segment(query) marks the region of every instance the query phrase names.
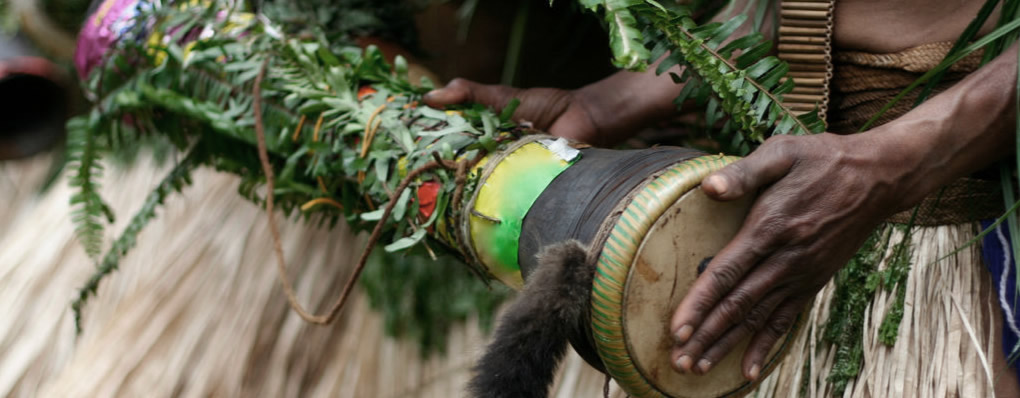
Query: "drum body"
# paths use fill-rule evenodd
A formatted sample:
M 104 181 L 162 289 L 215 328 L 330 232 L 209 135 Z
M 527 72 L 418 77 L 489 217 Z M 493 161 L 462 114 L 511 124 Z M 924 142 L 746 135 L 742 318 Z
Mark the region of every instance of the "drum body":
M 472 203 L 473 214 L 491 225 L 520 225 L 514 242 L 505 242 L 471 229 L 472 247 L 480 259 L 498 257 L 488 253 L 515 249 L 515 263 L 508 267 L 509 260 L 494 266 L 482 262 L 493 273 L 513 287 L 530 277 L 539 264 L 536 254 L 546 247 L 574 239 L 588 248 L 588 260 L 596 265 L 588 314 L 576 325 L 570 339 L 573 347 L 588 363 L 612 376 L 627 393 L 635 397 L 682 397 L 703 398 L 732 396 L 748 391 L 755 386 L 743 378 L 740 365 L 746 341 L 704 376 L 682 375 L 671 369 L 669 356 L 672 342 L 668 325 L 673 312 L 697 277 L 699 266 L 705 264 L 737 233 L 750 207 L 752 197 L 730 202 L 711 201 L 699 188 L 702 178 L 736 160 L 732 157 L 709 155 L 687 148 L 665 147 L 627 151 L 600 149 L 575 146 L 573 156 L 558 156 L 550 141 L 534 140 L 522 154 L 548 152 L 548 159 L 559 158 L 563 162 L 539 168 L 542 162 L 531 159 L 524 163 L 544 170 L 538 172 L 511 165 L 503 171 L 520 170 L 517 180 L 539 185 L 519 190 L 488 179 L 499 172 L 501 159 L 494 159 L 479 181 L 478 197 L 492 196 L 494 192 L 529 192 L 526 209 L 515 211 L 522 219 L 507 219 L 507 212 L 493 216 L 486 199 Z M 800 329 L 795 327 L 772 351 L 761 379 L 775 367 Z M 512 154 L 520 149 L 509 148 L 504 159 L 522 158 Z

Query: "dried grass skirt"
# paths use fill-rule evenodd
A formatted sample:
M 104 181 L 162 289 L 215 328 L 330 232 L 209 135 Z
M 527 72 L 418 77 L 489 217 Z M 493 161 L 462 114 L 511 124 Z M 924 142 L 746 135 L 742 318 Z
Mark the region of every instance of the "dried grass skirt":
M 934 227 L 915 227 L 912 233 L 912 267 L 908 276 L 904 313 L 895 346 L 888 347 L 879 341 L 879 329 L 888 309 L 896 300 L 896 293 L 880 289 L 866 311 L 863 341 L 863 364 L 858 377 L 844 391 L 843 397 L 992 397 L 995 384 L 1012 373 L 994 369 L 993 358 L 1001 361 L 1001 323 L 995 290 L 988 272 L 982 264 L 979 245 L 973 245 L 941 261 L 935 261 L 951 253 L 975 236 L 978 229 L 977 223 Z M 807 331 L 796 342 L 787 360 L 759 387 L 759 397 L 832 397 L 832 385 L 825 380 L 833 364 L 835 349 L 821 339 L 829 313 L 834 284 L 830 282 L 819 294 L 808 316 Z M 894 243 L 903 238 L 901 234 L 893 238 Z M 887 259 L 879 267 L 885 268 Z

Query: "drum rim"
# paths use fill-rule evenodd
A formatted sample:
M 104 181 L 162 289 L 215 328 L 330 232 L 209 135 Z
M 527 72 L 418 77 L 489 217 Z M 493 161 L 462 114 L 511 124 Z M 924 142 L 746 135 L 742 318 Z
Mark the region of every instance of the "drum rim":
M 699 185 L 703 178 L 740 158 L 720 155 L 709 155 L 692 159 L 672 166 L 637 189 L 633 199 L 623 209 L 618 220 L 612 224 L 604 246 L 598 256 L 591 294 L 591 325 L 596 348 L 609 375 L 630 395 L 636 397 L 663 397 L 667 396 L 647 380 L 630 355 L 624 331 L 624 316 L 623 309 L 626 281 L 645 236 L 666 210 L 685 194 Z M 767 364 L 761 374 L 766 375 L 779 363 L 789 349 L 794 336 L 798 333 L 803 316 L 801 314 L 777 353 Z M 754 387 L 759 382 L 747 382 L 724 396 L 732 395 Z

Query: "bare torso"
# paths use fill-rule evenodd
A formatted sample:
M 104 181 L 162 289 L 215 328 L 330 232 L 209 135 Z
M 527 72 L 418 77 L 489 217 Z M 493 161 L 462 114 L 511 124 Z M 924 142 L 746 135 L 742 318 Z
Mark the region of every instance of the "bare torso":
M 838 49 L 857 50 L 878 53 L 890 53 L 927 43 L 946 41 L 955 41 L 974 18 L 985 2 L 981 0 L 839 0 L 835 4 L 834 43 Z M 981 34 L 991 31 L 999 16 L 998 7 L 983 28 Z

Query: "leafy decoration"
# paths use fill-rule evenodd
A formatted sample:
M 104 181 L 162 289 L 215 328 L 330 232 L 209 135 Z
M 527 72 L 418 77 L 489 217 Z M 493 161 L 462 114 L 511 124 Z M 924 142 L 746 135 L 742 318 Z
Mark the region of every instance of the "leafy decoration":
M 212 7 L 168 6 L 145 10 L 85 83 L 97 103 L 90 113 L 71 122 L 78 175 L 71 180 L 79 192 L 74 196 L 81 206 L 76 222 L 87 248 L 97 254 L 101 248 L 103 205 L 95 191 L 101 152 L 131 147 L 143 135 L 155 135 L 192 154 L 164 179 L 100 263 L 74 305 L 78 319 L 86 301 L 132 246 L 136 236 L 173 189 L 186 183 L 188 172 L 201 164 L 240 175 L 240 194 L 262 205 L 270 194 L 283 213 L 334 225 L 342 218 L 357 231 L 377 226 L 387 251 L 406 251 L 432 241 L 431 247 L 460 257 L 453 232 L 463 199 L 471 194 L 475 180 L 461 176 L 447 165 L 500 149 L 524 132 L 507 117 L 474 104 L 445 112 L 418 105 L 422 94 L 432 87 L 429 81 L 417 86 L 408 81 L 406 61 L 399 58 L 391 65 L 375 47 L 363 51 L 346 41 L 328 42 L 323 37 L 345 37 L 337 32 L 314 31 L 317 27 L 281 27 L 237 10 L 224 14 L 216 10 L 232 10 L 227 2 L 215 2 Z M 260 102 L 269 164 L 276 178 L 272 193 L 260 190 L 266 183 L 256 149 L 255 108 Z M 415 192 L 425 183 L 441 185 L 434 212 L 425 215 Z M 503 295 L 480 301 L 476 293 L 471 296 L 480 317 L 487 320 Z M 488 290 L 482 281 L 462 273 L 448 278 L 479 289 Z M 257 98 L 252 89 L 265 59 L 272 59 Z M 435 314 L 427 316 L 438 328 L 465 317 Z M 392 204 L 392 216 L 384 218 L 380 208 Z M 403 274 L 393 281 L 406 281 L 403 276 L 422 282 L 418 276 Z M 425 168 L 438 160 L 443 167 Z M 287 31 L 306 32 L 288 37 Z
M 834 315 L 829 317 L 822 335 L 822 339 L 836 348 L 834 363 L 826 380 L 833 384 L 833 396 L 840 396 L 850 381 L 854 380 L 859 375 L 863 356 L 863 342 L 860 338 L 864 328 L 865 313 L 880 282 L 875 272 L 887 246 L 891 235 L 891 227 L 872 235 L 836 277 L 835 284 L 846 287 L 835 291 L 829 312 Z

